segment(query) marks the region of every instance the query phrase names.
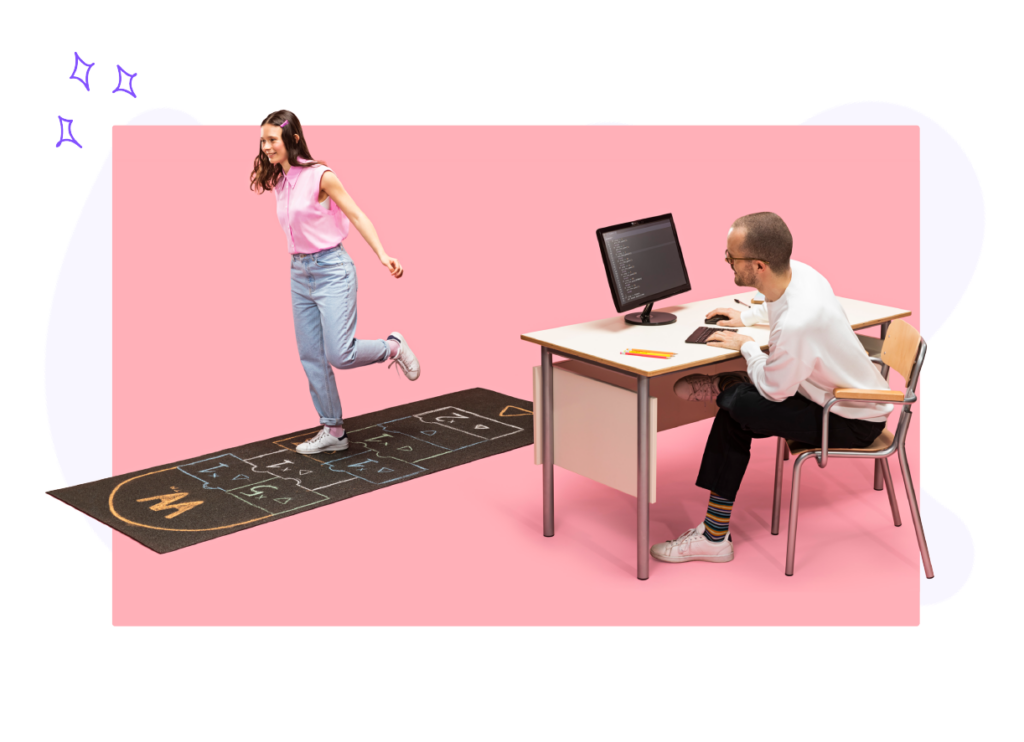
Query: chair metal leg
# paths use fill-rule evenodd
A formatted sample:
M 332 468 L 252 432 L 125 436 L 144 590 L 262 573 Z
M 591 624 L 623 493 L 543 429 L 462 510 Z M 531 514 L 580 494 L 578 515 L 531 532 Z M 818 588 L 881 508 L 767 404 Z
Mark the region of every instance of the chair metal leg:
M 815 455 L 811 452 L 806 452 L 797 457 L 793 467 L 792 486 L 788 532 L 786 567 L 785 574 L 792 577 L 794 570 L 796 533 L 797 527 L 798 505 L 799 490 L 801 469 L 803 464 L 810 456 Z
M 874 490 L 879 491 L 883 489 L 884 474 L 883 473 L 883 463 L 884 459 L 875 459 L 874 466 Z
M 771 530 L 772 535 L 778 535 L 779 530 L 781 503 L 781 495 L 783 476 L 783 463 L 788 453 L 788 448 L 785 438 L 779 436 L 777 446 L 777 454 L 775 472 L 774 492 L 772 513 Z
M 887 458 L 876 459 L 876 466 L 881 469 L 885 485 L 887 492 L 893 518 L 894 526 L 898 527 L 901 526 L 901 521 L 899 511 Z
M 930 579 L 934 577 L 933 571 L 922 525 L 916 495 L 911 478 L 909 465 L 904 447 L 900 444 L 898 451 L 900 465 L 909 502 L 919 547 L 924 566 L 926 577 Z

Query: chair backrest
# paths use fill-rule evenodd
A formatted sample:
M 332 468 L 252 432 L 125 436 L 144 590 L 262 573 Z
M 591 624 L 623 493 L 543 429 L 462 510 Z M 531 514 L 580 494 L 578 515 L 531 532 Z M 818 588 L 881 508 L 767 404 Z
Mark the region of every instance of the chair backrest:
M 883 363 L 896 370 L 906 381 L 906 388 L 913 390 L 916 386 L 917 376 L 920 370 L 920 365 L 923 361 L 923 342 L 918 331 L 903 320 L 898 319 L 891 322 L 885 338 L 880 356 Z
M 927 344 L 921 337 L 917 330 L 903 320 L 893 320 L 889 326 L 880 355 L 882 362 L 894 369 L 905 379 L 907 392 L 916 394 L 916 387 L 927 349 Z M 903 405 L 894 435 L 900 446 L 904 445 L 909 428 L 911 414 L 910 405 Z

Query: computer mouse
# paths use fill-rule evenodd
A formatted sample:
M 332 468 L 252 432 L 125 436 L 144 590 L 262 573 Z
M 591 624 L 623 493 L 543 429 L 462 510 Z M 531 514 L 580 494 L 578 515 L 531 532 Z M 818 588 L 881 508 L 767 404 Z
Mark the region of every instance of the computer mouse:
M 726 315 L 721 314 L 717 314 L 705 320 L 705 324 L 716 325 L 718 321 L 725 321 L 731 319 Z

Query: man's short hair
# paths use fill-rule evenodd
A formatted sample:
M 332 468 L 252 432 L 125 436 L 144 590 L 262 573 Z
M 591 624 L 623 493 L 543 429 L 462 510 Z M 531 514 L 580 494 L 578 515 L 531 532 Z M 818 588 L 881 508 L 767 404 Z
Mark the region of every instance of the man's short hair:
M 775 275 L 788 272 L 793 241 L 791 233 L 784 221 L 777 214 L 770 212 L 760 212 L 740 217 L 733 224 L 733 228 L 744 228 L 746 232 L 743 244 L 743 248 L 748 257 L 755 257 L 764 260 Z

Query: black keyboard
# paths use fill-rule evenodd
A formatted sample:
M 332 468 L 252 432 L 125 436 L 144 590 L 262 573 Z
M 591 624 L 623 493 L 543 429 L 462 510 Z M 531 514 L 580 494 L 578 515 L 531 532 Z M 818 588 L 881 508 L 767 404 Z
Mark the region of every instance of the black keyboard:
M 737 332 L 736 329 L 708 326 L 698 328 L 686 339 L 685 343 L 700 344 L 706 344 L 709 337 L 717 332 Z

